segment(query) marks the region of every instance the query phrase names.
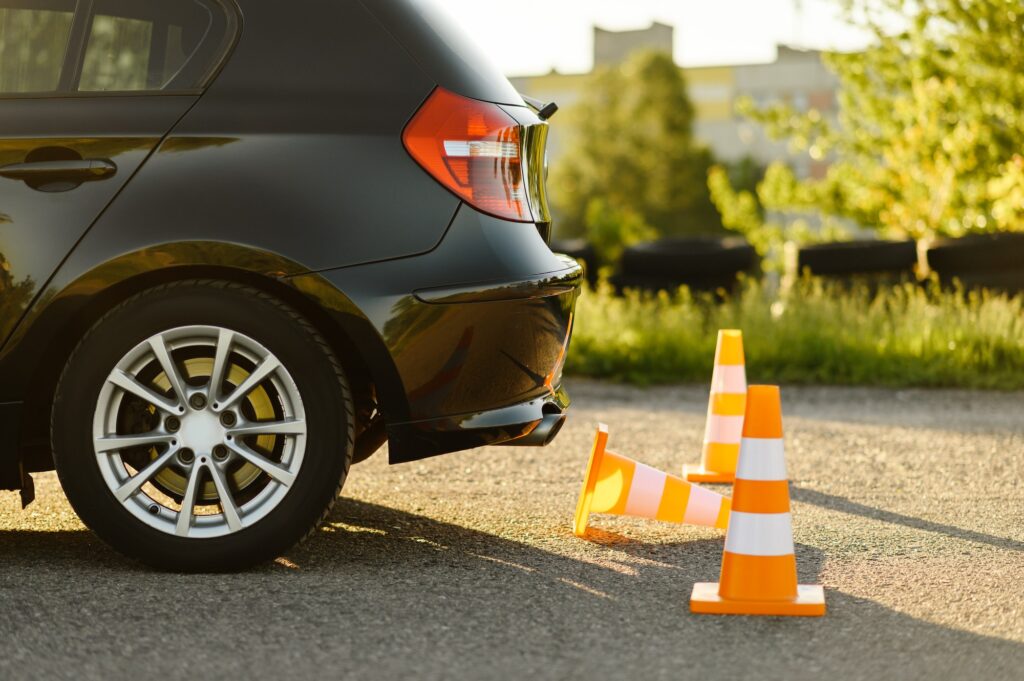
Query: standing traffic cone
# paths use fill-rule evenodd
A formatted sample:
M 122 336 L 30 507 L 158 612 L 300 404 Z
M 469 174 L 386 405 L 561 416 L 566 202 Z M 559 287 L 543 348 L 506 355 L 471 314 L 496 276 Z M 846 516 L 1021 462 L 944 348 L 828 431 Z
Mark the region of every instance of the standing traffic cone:
M 696 583 L 690 601 L 694 613 L 820 616 L 825 614 L 824 592 L 821 585 L 798 585 L 791 523 L 789 491 L 785 465 L 779 388 L 775 386 L 751 386 L 748 391 L 741 449 L 734 483 L 731 512 L 722 563 L 720 583 Z
M 585 535 L 590 513 L 602 513 L 631 516 L 726 529 L 731 501 L 715 492 L 688 483 L 681 479 L 607 450 L 608 426 L 602 423 L 598 427 L 575 514 L 574 534 L 581 537 Z
M 742 431 L 746 396 L 746 379 L 742 335 L 741 330 L 719 330 L 718 335 L 701 461 L 700 466 L 684 465 L 684 477 L 692 482 L 728 483 L 733 481 L 736 468 Z

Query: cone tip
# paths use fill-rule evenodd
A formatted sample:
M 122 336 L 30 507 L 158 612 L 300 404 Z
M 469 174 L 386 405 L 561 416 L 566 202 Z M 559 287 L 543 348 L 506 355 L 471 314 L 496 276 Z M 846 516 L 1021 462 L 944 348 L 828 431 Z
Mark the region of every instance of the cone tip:
M 750 385 L 748 389 L 743 431 L 743 437 L 772 439 L 782 437 L 781 397 L 779 387 L 772 385 Z
M 720 329 L 718 335 L 716 353 L 716 364 L 723 365 L 743 365 L 745 361 L 743 347 L 742 331 L 737 329 Z

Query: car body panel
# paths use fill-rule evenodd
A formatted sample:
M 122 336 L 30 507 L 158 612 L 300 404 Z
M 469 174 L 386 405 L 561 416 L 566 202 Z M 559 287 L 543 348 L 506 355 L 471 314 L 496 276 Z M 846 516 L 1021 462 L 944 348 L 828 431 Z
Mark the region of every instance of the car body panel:
M 390 421 L 416 421 L 509 406 L 548 393 L 544 383 L 566 341 L 572 308 L 579 291 L 581 272 L 578 265 L 552 253 L 532 224 L 505 222 L 463 205 L 439 247 L 427 255 L 294 277 L 290 283 L 308 295 L 317 296 L 324 308 L 337 308 L 322 291 L 344 291 L 344 297 L 372 323 L 393 361 L 406 397 L 405 404 L 393 404 L 388 416 Z M 423 301 L 423 296 L 436 298 L 434 302 Z
M 22 180 L 0 177 L 0 266 L 5 285 L 0 286 L 0 344 L 8 338 L 14 327 L 56 269 L 96 218 L 129 180 L 166 133 L 196 100 L 191 96 L 154 96 L 150 97 L 45 98 L 2 101 L 3 124 L 0 128 L 0 166 L 22 163 L 46 149 L 58 149 L 78 155 L 81 159 L 101 159 L 112 162 L 117 168 L 113 175 L 99 180 L 66 185 L 64 191 L 44 191 L 49 188 L 62 189 L 54 183 L 39 189 Z M 130 117 L 124 116 L 126 108 L 132 112 Z

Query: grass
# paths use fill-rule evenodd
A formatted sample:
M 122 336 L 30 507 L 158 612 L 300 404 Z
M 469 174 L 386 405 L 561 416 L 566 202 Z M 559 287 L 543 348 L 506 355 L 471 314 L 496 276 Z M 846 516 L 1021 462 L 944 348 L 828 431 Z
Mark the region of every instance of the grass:
M 906 284 L 883 289 L 873 296 L 866 288 L 847 288 L 804 279 L 783 296 L 775 295 L 756 281 L 746 281 L 737 294 L 721 302 L 681 290 L 676 294 L 644 295 L 634 292 L 617 298 L 606 284 L 585 292 L 579 303 L 567 372 L 643 384 L 708 381 L 712 367 L 717 328 L 743 329 L 748 378 L 751 382 L 1024 389 L 1024 296 L 1011 297 L 984 292 L 943 291 L 936 285 Z

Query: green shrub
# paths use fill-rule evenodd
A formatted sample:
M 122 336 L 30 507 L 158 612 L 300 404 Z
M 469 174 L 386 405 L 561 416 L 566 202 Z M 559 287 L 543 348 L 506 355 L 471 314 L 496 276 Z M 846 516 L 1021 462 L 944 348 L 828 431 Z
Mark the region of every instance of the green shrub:
M 743 329 L 749 381 L 760 382 L 903 386 L 949 386 L 1009 389 L 1024 388 L 1024 299 L 982 292 L 943 291 L 935 284 L 898 286 L 873 294 L 865 288 L 848 289 L 805 278 L 781 299 L 753 280 L 745 282 L 740 292 L 722 302 L 707 296 L 695 297 L 683 288 L 675 295 L 644 295 L 633 292 L 617 298 L 605 283 L 580 298 L 567 372 L 645 384 L 710 380 L 717 328 Z
M 643 221 L 643 217 L 627 208 L 616 208 L 603 199 L 595 198 L 588 203 L 586 214 L 586 233 L 597 254 L 599 262 L 612 265 L 618 262 L 623 250 L 627 247 L 639 242 L 656 238 L 658 233 Z

